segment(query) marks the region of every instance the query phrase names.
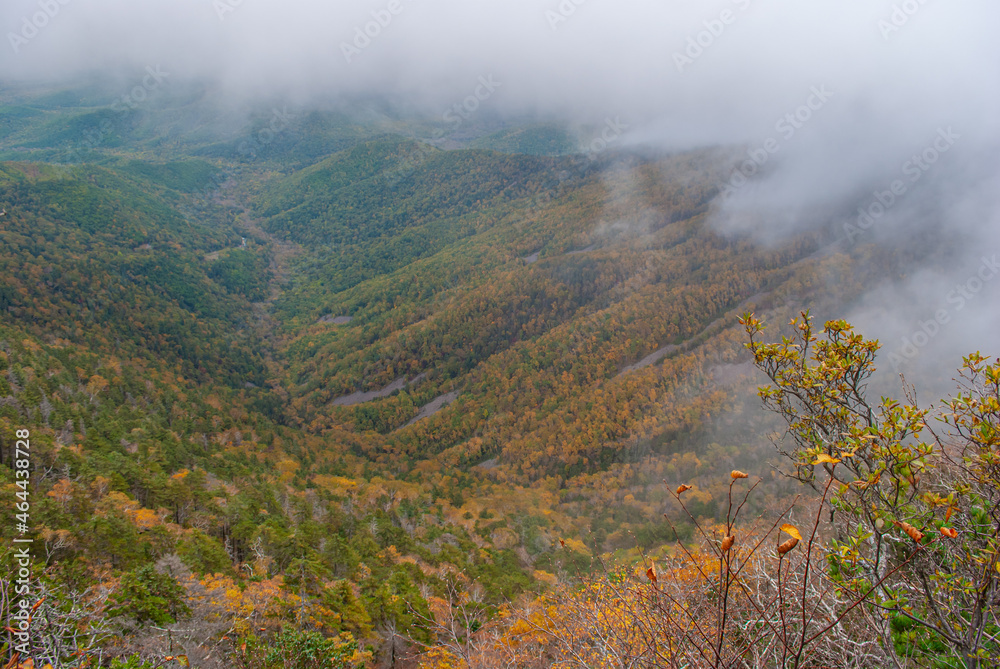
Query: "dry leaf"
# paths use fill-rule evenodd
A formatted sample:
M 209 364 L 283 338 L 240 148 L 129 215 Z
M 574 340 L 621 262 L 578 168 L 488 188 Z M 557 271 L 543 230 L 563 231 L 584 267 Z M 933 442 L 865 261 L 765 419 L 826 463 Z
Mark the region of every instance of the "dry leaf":
M 734 479 L 740 479 L 747 478 L 750 476 L 742 471 L 736 470 L 731 471 L 731 477 Z
M 679 495 L 683 493 L 692 488 L 692 486 L 685 484 L 683 484 L 677 488 L 676 494 Z
M 798 529 L 794 525 L 788 524 L 783 524 L 779 529 L 793 537 L 798 541 L 802 541 L 802 537 Z
M 724 553 L 728 552 L 733 545 L 736 538 L 732 535 L 729 535 L 724 538 L 721 545 L 722 552 Z
M 894 520 L 893 523 L 901 529 L 917 543 L 921 542 L 924 536 L 924 534 L 908 523 Z
M 941 527 L 940 530 L 941 534 L 952 539 L 957 538 L 958 532 L 954 528 L 946 527 Z
M 840 462 L 840 460 L 832 457 L 827 454 L 819 454 L 816 459 L 812 464 L 814 465 L 825 464 L 836 464 Z
M 657 576 L 653 568 L 651 567 L 647 569 L 646 575 L 654 584 L 658 582 Z
M 783 556 L 795 547 L 800 540 L 793 535 L 791 538 L 782 543 L 778 546 L 777 551 L 780 556 Z

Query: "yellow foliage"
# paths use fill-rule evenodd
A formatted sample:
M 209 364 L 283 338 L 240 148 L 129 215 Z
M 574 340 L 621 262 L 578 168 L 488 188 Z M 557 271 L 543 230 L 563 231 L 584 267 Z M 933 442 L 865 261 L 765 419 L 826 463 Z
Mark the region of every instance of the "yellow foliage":
M 53 544 L 57 547 L 68 548 L 75 546 L 76 542 L 75 538 L 70 530 L 64 529 L 53 530 L 46 527 L 41 530 L 41 538 L 48 544 Z
M 139 531 L 146 531 L 161 524 L 159 516 L 152 510 L 144 508 L 140 508 L 134 512 L 131 519 Z
M 556 585 L 558 582 L 558 578 L 553 574 L 545 571 L 539 570 L 534 570 L 533 575 L 536 580 L 546 583 L 552 586 Z
M 422 657 L 419 665 L 420 669 L 459 669 L 463 667 L 463 662 L 457 657 L 445 649 L 435 648 Z
M 109 382 L 101 376 L 96 374 L 91 376 L 86 387 L 87 392 L 91 395 L 98 395 L 109 387 Z
M 291 459 L 285 459 L 280 461 L 275 465 L 279 473 L 279 480 L 283 483 L 289 483 L 294 477 L 294 475 L 299 466 L 297 462 Z
M 320 475 L 313 477 L 313 482 L 318 486 L 334 494 L 354 492 L 360 486 L 357 481 L 342 476 Z
M 120 375 L 122 370 L 120 361 L 113 357 L 105 362 L 105 366 L 112 371 L 115 376 Z
M 378 553 L 379 557 L 390 561 L 396 565 L 400 562 L 402 557 L 398 550 L 394 545 L 391 545 Z
M 204 589 L 202 594 L 195 596 L 197 600 L 205 602 L 217 609 L 220 616 L 230 620 L 236 631 L 245 632 L 267 620 L 280 617 L 284 611 L 286 595 L 283 586 L 283 577 L 277 577 L 258 582 L 250 582 L 243 591 L 232 578 L 219 574 L 208 574 L 200 582 Z
M 140 506 L 138 502 L 130 499 L 124 493 L 117 491 L 110 491 L 101 501 L 98 506 L 98 512 L 105 516 L 110 512 L 117 512 L 128 516 L 138 510 Z
M 793 525 L 789 524 L 783 524 L 780 529 L 794 538 L 799 541 L 803 540 L 800 531 Z
M 565 541 L 566 549 L 588 556 L 591 556 L 591 552 L 583 542 L 578 539 L 568 538 L 563 541 Z
M 89 487 L 90 493 L 94 501 L 100 501 L 107 493 L 110 489 L 111 481 L 109 478 L 99 475 L 94 478 Z

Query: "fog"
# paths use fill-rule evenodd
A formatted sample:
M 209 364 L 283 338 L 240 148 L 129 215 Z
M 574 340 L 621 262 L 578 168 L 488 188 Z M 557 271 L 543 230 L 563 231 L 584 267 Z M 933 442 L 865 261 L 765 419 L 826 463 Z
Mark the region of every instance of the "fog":
M 995 39 L 1000 13 L 996 0 L 614 0 L 395 0 L 343 3 L 300 0 L 5 0 L 0 12 L 6 42 L 0 49 L 0 75 L 8 82 L 64 80 L 101 73 L 135 79 L 151 66 L 169 74 L 171 81 L 208 80 L 233 104 L 277 97 L 300 106 L 359 96 L 397 99 L 437 120 L 455 104 L 489 89 L 481 109 L 497 115 L 530 115 L 598 125 L 611 121 L 626 128 L 619 145 L 679 150 L 718 145 L 737 145 L 746 158 L 713 211 L 713 223 L 722 232 L 750 234 L 767 245 L 796 230 L 824 224 L 843 231 L 843 244 L 888 243 L 930 232 L 952 248 L 900 280 L 874 287 L 850 314 L 866 334 L 883 338 L 888 352 L 902 351 L 918 331 L 928 340 L 901 364 L 954 369 L 961 354 L 977 348 L 1000 355 L 1000 279 L 982 273 L 978 290 L 959 304 L 952 291 L 977 277 L 981 263 L 1000 251 L 1000 127 L 1000 43 Z M 947 318 L 935 328 L 924 325 L 942 310 Z

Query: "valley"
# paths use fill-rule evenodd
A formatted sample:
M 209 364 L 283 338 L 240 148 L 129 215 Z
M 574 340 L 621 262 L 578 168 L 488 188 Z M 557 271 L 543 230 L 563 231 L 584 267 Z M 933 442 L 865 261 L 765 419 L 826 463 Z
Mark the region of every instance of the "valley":
M 712 524 L 724 519 L 729 471 L 743 468 L 763 476 L 777 422 L 756 404 L 759 383 L 739 318 L 749 311 L 783 325 L 805 308 L 834 319 L 876 282 L 894 280 L 927 255 L 921 244 L 836 246 L 837 229 L 819 226 L 767 246 L 712 225 L 719 185 L 733 168 L 733 151 L 724 147 L 652 154 L 613 149 L 580 159 L 568 129 L 531 121 L 499 133 L 463 128 L 469 140 L 442 150 L 420 120 L 400 115 L 389 134 L 357 109 L 285 110 L 279 129 L 240 151 L 272 121 L 267 108 L 219 117 L 207 91 L 173 91 L 141 108 L 82 150 L 79 137 L 103 130 L 109 93 L 97 85 L 57 91 L 7 90 L 0 109 L 0 314 L 0 450 L 8 460 L 17 430 L 31 427 L 34 460 L 32 536 L 46 552 L 38 567 L 52 593 L 124 593 L 47 613 L 61 621 L 85 620 L 92 640 L 113 655 L 170 652 L 152 630 L 194 619 L 174 640 L 198 666 L 215 666 L 211 650 L 231 635 L 256 653 L 281 629 L 311 629 L 340 640 L 362 665 L 405 636 L 411 644 L 431 643 L 434 618 L 457 592 L 476 594 L 482 622 L 504 616 L 513 601 L 540 596 L 611 561 L 670 555 L 669 543 L 695 540 L 697 519 Z M 796 493 L 793 481 L 770 477 L 746 510 L 767 519 Z M 671 503 L 670 490 L 700 480 L 685 513 Z M 15 486 L 13 471 L 3 467 L 5 486 Z

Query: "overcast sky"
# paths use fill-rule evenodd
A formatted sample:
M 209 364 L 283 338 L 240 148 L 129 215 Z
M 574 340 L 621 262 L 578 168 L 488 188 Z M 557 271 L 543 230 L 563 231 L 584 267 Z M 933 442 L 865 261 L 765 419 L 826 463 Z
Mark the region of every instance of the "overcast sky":
M 869 331 L 900 347 L 928 312 L 949 310 L 950 322 L 920 350 L 923 358 L 937 358 L 973 346 L 999 348 L 1000 277 L 984 283 L 973 308 L 949 303 L 950 290 L 976 273 L 980 257 L 1000 253 L 1000 183 L 996 150 L 1000 145 L 1000 3 L 990 0 L 369 0 L 344 3 L 316 0 L 4 0 L 0 13 L 5 42 L 0 47 L 0 74 L 7 79 L 65 77 L 102 69 L 135 78 L 148 66 L 168 73 L 173 82 L 195 77 L 217 82 L 233 100 L 281 96 L 296 104 L 354 94 L 389 95 L 414 103 L 435 117 L 492 82 L 482 107 L 497 113 L 532 112 L 595 123 L 610 119 L 628 128 L 619 141 L 680 149 L 719 144 L 745 145 L 747 183 L 734 173 L 732 196 L 717 208 L 714 221 L 722 230 L 750 230 L 763 241 L 858 207 L 878 213 L 877 196 L 899 181 L 905 188 L 858 240 L 887 240 L 925 228 L 948 230 L 969 252 L 946 268 L 916 272 L 903 285 L 876 287 L 856 315 Z
M 838 104 L 858 122 L 891 119 L 898 132 L 919 134 L 926 123 L 971 119 L 994 124 L 1000 49 L 995 40 L 1000 6 L 991 0 L 729 0 L 366 0 L 345 3 L 322 0 L 5 0 L 0 10 L 5 36 L 0 65 L 7 76 L 70 73 L 105 67 L 159 65 L 175 77 L 206 76 L 224 81 L 235 93 L 361 91 L 403 93 L 439 106 L 472 93 L 479 76 L 492 74 L 503 86 L 496 105 L 599 115 L 620 114 L 637 122 L 657 119 L 682 142 L 749 139 L 770 131 L 775 118 L 803 103 L 811 86 L 825 85 L 837 94 Z

